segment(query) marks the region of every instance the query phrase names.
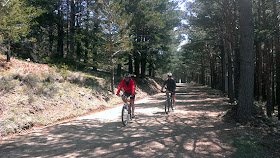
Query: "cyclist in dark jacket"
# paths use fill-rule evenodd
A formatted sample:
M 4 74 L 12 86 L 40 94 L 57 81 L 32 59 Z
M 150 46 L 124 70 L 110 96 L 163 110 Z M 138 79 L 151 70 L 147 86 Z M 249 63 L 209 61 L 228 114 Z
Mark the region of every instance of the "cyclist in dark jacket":
M 166 84 L 167 86 L 167 90 L 172 92 L 171 95 L 172 95 L 173 105 L 173 111 L 175 108 L 175 94 L 176 86 L 176 82 L 172 77 L 172 73 L 168 73 L 167 76 L 168 74 L 168 79 L 164 81 L 163 86 L 162 84 L 161 92 L 163 92 L 163 88 L 164 88 Z

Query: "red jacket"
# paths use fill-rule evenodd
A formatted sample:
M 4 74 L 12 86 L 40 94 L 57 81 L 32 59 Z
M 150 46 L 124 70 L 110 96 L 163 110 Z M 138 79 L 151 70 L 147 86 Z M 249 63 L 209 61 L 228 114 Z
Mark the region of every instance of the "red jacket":
M 135 94 L 135 84 L 133 80 L 131 79 L 130 78 L 128 86 L 125 82 L 125 79 L 123 79 L 120 84 L 118 88 L 117 95 L 119 95 L 121 89 L 123 88 L 124 91 L 128 93 L 131 93 L 132 96 L 136 95 Z

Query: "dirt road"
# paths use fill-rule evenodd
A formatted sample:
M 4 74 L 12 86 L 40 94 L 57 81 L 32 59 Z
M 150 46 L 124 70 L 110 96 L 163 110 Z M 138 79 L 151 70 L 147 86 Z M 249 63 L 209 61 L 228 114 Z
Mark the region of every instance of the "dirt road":
M 168 115 L 164 114 L 164 106 L 165 94 L 158 94 L 153 96 L 136 102 L 136 118 L 125 127 L 122 126 L 121 119 L 121 107 L 114 108 L 91 115 L 44 128 L 38 129 L 30 133 L 16 136 L 2 141 L 0 147 L 0 157 L 9 157 L 13 158 L 18 157 L 112 157 L 116 158 L 133 157 L 184 157 L 188 158 L 223 157 L 230 157 L 234 151 L 229 142 L 230 128 L 221 121 L 220 115 L 225 112 L 228 106 L 224 99 L 219 96 L 217 91 L 191 84 L 178 84 L 177 101 L 176 110 Z

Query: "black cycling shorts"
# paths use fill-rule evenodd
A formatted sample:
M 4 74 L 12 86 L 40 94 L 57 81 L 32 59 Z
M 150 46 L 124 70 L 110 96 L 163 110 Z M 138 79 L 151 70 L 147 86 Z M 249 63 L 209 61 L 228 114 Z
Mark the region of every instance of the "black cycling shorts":
M 170 90 L 166 89 L 171 92 L 171 95 L 175 95 L 175 90 Z
M 132 97 L 131 94 L 132 93 L 124 92 L 124 95 L 127 97 L 131 96 L 130 98 L 130 99 L 134 100 L 135 99 L 135 95 L 133 96 Z

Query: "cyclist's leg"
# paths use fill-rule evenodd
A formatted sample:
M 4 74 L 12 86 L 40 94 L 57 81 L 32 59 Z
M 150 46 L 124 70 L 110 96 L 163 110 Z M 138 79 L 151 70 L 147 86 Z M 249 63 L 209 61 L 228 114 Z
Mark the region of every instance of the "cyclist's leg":
M 176 104 L 175 99 L 176 101 L 175 96 L 175 92 L 172 92 L 172 95 L 173 107 L 175 110 L 175 102 Z
M 132 111 L 132 116 L 134 117 L 135 106 L 134 102 L 135 98 L 135 94 L 134 96 L 130 98 L 130 104 Z
M 131 111 L 133 111 L 131 110 L 131 100 L 130 100 L 129 108 L 128 109 L 129 114 L 131 114 Z M 124 92 L 124 94 L 126 97 L 129 97 L 132 94 L 127 92 Z M 130 98 L 130 99 L 132 99 Z
M 123 102 L 126 103 L 127 101 L 125 95 L 123 95 L 122 98 Z
M 134 100 L 132 99 L 130 100 L 130 104 L 132 111 L 133 116 L 134 114 L 135 107 L 134 104 Z

